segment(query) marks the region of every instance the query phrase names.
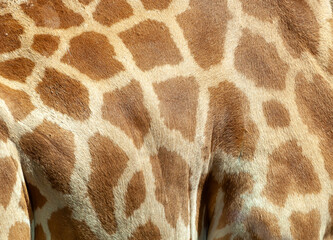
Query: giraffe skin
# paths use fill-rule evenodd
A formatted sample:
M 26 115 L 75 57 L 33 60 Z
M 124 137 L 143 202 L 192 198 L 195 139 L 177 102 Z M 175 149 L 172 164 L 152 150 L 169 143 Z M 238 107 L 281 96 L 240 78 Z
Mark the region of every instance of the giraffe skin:
M 330 0 L 140 0 L 0 0 L 0 239 L 90 239 L 207 239 L 212 240 L 245 239 L 333 239 L 333 16 Z

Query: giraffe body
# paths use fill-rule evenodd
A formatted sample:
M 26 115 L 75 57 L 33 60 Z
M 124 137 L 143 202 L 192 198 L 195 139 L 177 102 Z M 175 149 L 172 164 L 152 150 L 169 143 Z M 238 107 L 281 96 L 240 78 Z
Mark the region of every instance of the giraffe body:
M 13 1 L 0 1 L 0 185 L 5 187 L 0 188 L 0 239 L 210 239 L 332 239 L 333 196 L 332 184 L 333 174 L 333 52 L 332 9 L 329 0 L 272 0 L 268 1 L 250 0 L 163 0 L 159 1 L 91 0 L 19 0 Z

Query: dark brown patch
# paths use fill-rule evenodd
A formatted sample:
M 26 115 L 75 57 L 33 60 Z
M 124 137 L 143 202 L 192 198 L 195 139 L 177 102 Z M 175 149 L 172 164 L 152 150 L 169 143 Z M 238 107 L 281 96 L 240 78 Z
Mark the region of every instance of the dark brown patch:
M 41 225 L 37 224 L 35 227 L 35 240 L 46 240 L 46 236 L 44 231 Z
M 33 213 L 31 207 L 31 203 L 26 186 L 23 184 L 22 183 L 21 194 L 20 200 L 18 206 L 25 212 L 25 213 L 29 218 L 31 221 L 33 218 Z
M 17 172 L 18 168 L 17 163 L 15 160 L 10 157 L 5 157 L 7 158 L 0 158 L 0 184 L 1 188 L 0 189 L 0 204 L 6 209 L 10 201 L 14 187 L 15 184 L 17 179 Z
M 31 18 L 35 21 L 36 26 L 41 27 L 55 28 L 56 29 L 61 28 L 66 29 L 70 27 L 82 25 L 81 24 L 84 20 L 82 16 L 67 8 L 61 0 L 32 0 L 28 2 L 30 3 L 25 3 L 21 4 L 22 10 Z
M 241 157 L 242 159 L 251 160 L 253 157 L 256 147 L 256 143 L 259 136 L 258 130 L 254 122 L 250 119 L 249 112 L 249 103 L 246 97 L 234 84 L 227 81 L 223 81 L 216 87 L 209 88 L 210 97 L 209 106 L 208 118 L 206 126 L 206 141 L 212 152 L 218 149 L 221 149 L 227 153 L 235 157 Z
M 91 112 L 89 106 L 89 95 L 88 91 L 79 81 L 59 72 L 52 68 L 47 68 L 43 77 L 43 81 L 39 83 L 36 89 L 40 96 L 44 104 L 52 108 L 77 120 L 84 120 L 88 118 Z
M 231 239 L 232 235 L 230 232 L 229 234 L 227 234 L 224 236 L 220 238 L 214 238 L 214 240 L 231 240 L 232 238 Z M 236 238 L 233 239 L 236 240 Z
M 272 214 L 268 212 L 267 212 L 263 209 L 257 207 L 253 207 L 251 210 L 250 214 L 245 221 L 245 225 L 246 229 L 250 236 L 250 239 L 258 240 L 273 239 L 281 239 L 280 228 L 278 224 L 278 219 Z
M 35 211 L 39 208 L 41 209 L 47 201 L 45 197 L 41 194 L 38 188 L 31 184 L 27 183 L 28 191 L 31 199 L 31 203 L 33 211 Z
M 120 21 L 121 20 L 129 17 L 133 15 L 133 11 L 130 5 L 124 0 L 101 0 L 97 6 L 95 11 L 93 14 L 94 19 L 100 23 L 107 26 L 110 26 L 115 23 Z
M 4 142 L 7 142 L 7 140 L 9 137 L 9 130 L 5 122 L 1 119 L 0 120 L 0 140 Z
M 10 80 L 13 80 L 21 82 L 25 82 L 26 78 L 31 74 L 35 65 L 35 63 L 29 59 L 21 57 L 13 59 L 2 62 L 0 62 L 0 75 Z
M 125 152 L 108 138 L 97 134 L 89 139 L 89 143 L 90 153 L 92 158 L 90 179 L 88 185 L 88 192 L 90 200 L 104 229 L 110 234 L 113 234 L 116 230 L 117 225 L 114 210 L 115 212 L 113 189 L 117 184 L 119 179 L 127 166 L 128 158 Z
M 187 225 L 189 221 L 189 167 L 185 161 L 177 153 L 168 151 L 166 148 L 162 147 L 158 151 L 158 155 L 150 157 L 150 161 L 152 166 L 153 173 L 155 177 L 155 194 L 156 198 L 164 207 L 165 215 L 168 222 L 174 229 L 180 216 L 183 220 L 185 225 Z
M 314 54 L 318 54 L 319 38 L 319 25 L 313 12 L 305 0 L 292 1 L 286 0 L 270 0 L 266 1 L 256 0 L 242 0 L 243 10 L 247 13 L 256 17 L 264 21 L 269 21 L 278 20 L 280 32 L 285 45 L 290 52 L 295 57 L 299 57 L 302 52 L 307 50 Z
M 67 206 L 53 213 L 48 221 L 48 224 L 51 235 L 51 240 L 60 240 L 64 239 L 69 240 L 74 240 L 78 239 L 87 240 L 96 240 L 98 239 L 85 222 L 77 220 L 72 217 L 72 211 Z
M 125 203 L 126 209 L 126 216 L 128 217 L 132 215 L 135 210 L 139 208 L 142 203 L 144 202 L 146 195 L 146 190 L 144 176 L 142 171 L 135 173 L 129 183 L 128 186 L 125 198 L 126 200 L 126 205 Z
M 30 228 L 28 225 L 28 224 L 21 222 L 17 222 L 10 228 L 9 233 L 8 240 L 23 240 L 30 239 Z
M 263 111 L 268 125 L 269 126 L 273 128 L 283 127 L 287 127 L 288 126 L 290 122 L 290 118 L 288 110 L 278 101 L 276 100 L 268 100 L 270 101 L 263 102 L 262 107 L 263 107 Z
M 21 47 L 21 43 L 19 38 L 21 34 L 23 34 L 24 30 L 22 26 L 13 18 L 11 14 L 6 14 L 1 16 L 0 17 L 0 54 L 3 53 L 12 51 L 17 49 Z
M 150 10 L 159 9 L 157 10 L 162 10 L 167 8 L 171 2 L 173 0 L 161 0 L 157 1 L 153 0 L 141 0 L 141 1 L 143 4 L 145 8 L 145 9 Z
M 52 55 L 58 48 L 59 42 L 60 42 L 60 38 L 57 36 L 55 36 L 47 34 L 37 34 L 39 35 L 34 35 L 33 43 L 32 45 L 32 49 L 33 49 L 42 55 L 48 57 Z
M 191 0 L 189 9 L 183 13 L 177 16 L 177 20 L 184 32 L 185 37 L 188 41 L 189 47 L 196 61 L 201 68 L 207 69 L 211 66 L 220 63 L 223 57 L 226 30 L 228 21 L 231 17 L 228 10 L 226 0 Z
M 319 239 L 321 222 L 320 218 L 320 214 L 318 210 L 313 210 L 308 213 L 297 212 L 293 212 L 289 218 L 291 223 L 290 230 L 294 239 L 297 240 L 315 240 Z
M 118 61 L 114 59 L 115 54 L 113 46 L 109 42 L 106 36 L 99 33 L 93 32 L 86 32 L 70 40 L 70 48 L 65 56 L 60 60 L 76 68 L 81 72 L 87 75 L 94 80 L 99 80 L 108 78 L 113 76 L 119 72 L 124 70 L 123 65 Z
M 79 2 L 85 5 L 91 4 L 90 3 L 94 0 L 79 0 Z
M 66 193 L 70 193 L 70 179 L 75 162 L 74 147 L 74 137 L 72 132 L 61 128 L 57 125 L 45 120 L 42 124 L 35 128 L 33 132 L 23 135 L 20 141 L 20 146 L 23 151 L 30 159 L 37 169 L 42 172 L 52 185 L 52 187 L 61 192 Z
M 161 236 L 159 228 L 149 220 L 145 225 L 142 225 L 138 227 L 132 235 L 132 237 L 128 239 L 130 240 L 152 240 L 157 240 L 162 239 Z
M 273 152 L 269 157 L 269 162 L 267 176 L 267 183 L 263 192 L 266 197 L 275 204 L 282 207 L 287 199 L 288 196 L 292 191 L 300 194 L 319 193 L 321 189 L 321 184 L 310 160 L 302 154 L 302 148 L 297 144 L 296 140 L 291 140 L 281 145 L 276 149 Z
M 119 34 L 125 44 L 132 54 L 135 61 L 138 67 L 144 71 L 153 69 L 154 67 L 168 64 L 173 65 L 178 64 L 183 59 L 176 45 L 172 39 L 169 30 L 165 24 L 154 20 L 146 20 L 136 25 L 132 28 L 126 31 Z
M 147 110 L 143 103 L 143 94 L 140 85 L 136 80 L 132 80 L 130 84 L 120 89 L 104 94 L 104 103 L 102 108 L 103 118 L 111 122 L 111 124 L 118 126 L 121 129 L 132 139 L 134 143 L 137 148 L 141 148 L 144 140 L 145 135 L 149 132 L 150 124 L 151 119 Z
M 241 221 L 241 216 L 240 214 L 242 209 L 243 201 L 244 201 L 241 197 L 242 194 L 252 191 L 253 186 L 253 182 L 252 178 L 249 174 L 245 173 L 225 174 L 222 180 L 221 184 L 224 195 L 223 200 L 224 204 L 223 208 L 219 222 L 218 227 L 220 229 L 224 228 L 227 225 L 237 221 Z
M 16 120 L 23 120 L 31 111 L 35 109 L 30 100 L 30 99 L 29 95 L 22 91 L 12 89 L 0 83 L 0 98 L 5 101 L 5 102 L 11 113 Z
M 153 84 L 155 92 L 158 96 L 160 102 L 159 107 L 161 116 L 164 120 L 166 126 L 171 129 L 175 129 L 181 132 L 183 136 L 191 141 L 195 141 L 194 140 L 196 129 L 196 116 L 198 103 L 199 87 L 196 81 L 193 77 L 188 78 L 182 77 L 178 77 L 176 78 L 170 79 L 160 83 L 155 83 Z
M 235 54 L 235 67 L 238 71 L 242 73 L 249 79 L 255 82 L 256 86 L 263 87 L 268 89 L 281 90 L 285 89 L 286 74 L 289 68 L 287 64 L 280 58 L 278 54 L 275 46 L 271 43 L 267 43 L 262 36 L 252 34 L 249 30 L 244 30 L 239 44 L 236 49 Z
M 333 133 L 332 129 L 333 123 L 333 90 L 327 82 L 323 78 L 318 75 L 314 76 L 313 81 L 307 81 L 301 73 L 296 78 L 296 101 L 298 109 L 302 119 L 309 128 L 310 132 L 316 134 L 320 139 L 320 148 L 325 160 L 325 167 L 328 172 L 331 179 L 333 179 L 333 150 L 332 146 L 333 138 Z

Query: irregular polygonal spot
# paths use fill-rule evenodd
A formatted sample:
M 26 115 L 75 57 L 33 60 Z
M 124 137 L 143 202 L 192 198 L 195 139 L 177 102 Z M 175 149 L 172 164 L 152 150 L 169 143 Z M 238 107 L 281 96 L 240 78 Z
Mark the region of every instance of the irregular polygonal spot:
M 146 190 L 143 172 L 141 170 L 140 172 L 136 172 L 131 179 L 128 185 L 128 186 L 125 198 L 126 202 L 125 207 L 126 205 L 126 216 L 128 217 L 132 215 L 135 210 L 139 208 L 142 203 L 144 202 L 146 195 Z
M 276 19 L 279 25 L 279 30 L 285 45 L 290 53 L 295 57 L 299 57 L 303 51 L 307 50 L 314 54 L 318 54 L 319 39 L 320 41 L 319 30 L 319 25 L 313 12 L 308 4 L 305 0 L 292 1 L 286 0 L 271 0 L 267 1 L 257 0 L 241 0 L 243 9 L 245 12 L 262 20 L 271 22 Z
M 155 194 L 156 198 L 164 207 L 165 215 L 167 220 L 172 227 L 175 228 L 178 220 L 181 217 L 185 225 L 187 225 L 189 221 L 189 193 L 190 189 L 189 182 L 189 167 L 183 158 L 176 153 L 168 151 L 166 148 L 162 147 L 158 151 L 158 155 L 150 157 L 150 161 L 152 166 L 153 173 L 155 177 Z
M 100 23 L 107 26 L 110 26 L 115 23 L 121 20 L 129 17 L 133 15 L 133 11 L 130 5 L 124 0 L 101 0 L 97 6 L 95 11 L 93 14 L 94 19 Z
M 290 230 L 294 239 L 297 240 L 315 240 L 319 239 L 320 233 L 321 222 L 320 218 L 320 214 L 318 210 L 313 210 L 307 213 L 297 212 L 293 212 L 290 217 L 290 224 L 291 222 Z
M 26 78 L 31 74 L 33 69 L 35 65 L 35 63 L 29 59 L 21 57 L 13 59 L 2 62 L 0 62 L 0 75 L 8 79 L 17 81 L 21 82 L 25 82 Z
M 281 90 L 285 89 L 286 74 L 289 68 L 287 64 L 280 58 L 275 47 L 272 43 L 267 43 L 261 36 L 252 34 L 249 30 L 244 30 L 239 44 L 236 49 L 235 54 L 235 66 L 237 70 L 245 75 L 249 79 L 255 82 L 256 86 L 263 87 L 268 89 Z
M 46 236 L 44 231 L 41 225 L 39 224 L 38 223 L 35 227 L 35 240 L 46 240 Z
M 318 75 L 314 76 L 313 81 L 307 81 L 302 74 L 296 75 L 296 101 L 298 109 L 303 121 L 309 128 L 310 132 L 316 134 L 320 140 L 320 148 L 325 161 L 325 167 L 328 172 L 331 179 L 333 179 L 333 150 L 332 146 L 333 138 L 333 132 L 332 128 L 333 124 L 333 90 L 329 83 L 327 82 Z
M 221 149 L 227 153 L 235 157 L 240 157 L 243 159 L 250 160 L 253 158 L 256 147 L 256 144 L 259 134 L 257 127 L 250 117 L 249 103 L 245 95 L 232 83 L 227 81 L 223 81 L 216 87 L 209 88 L 210 96 L 208 118 L 206 125 L 206 138 L 207 144 L 213 152 L 218 149 Z
M 41 194 L 38 188 L 31 184 L 27 183 L 28 191 L 30 196 L 32 208 L 34 212 L 35 211 L 37 210 L 35 209 L 42 208 L 47 201 L 45 197 Z
M 9 137 L 9 131 L 7 126 L 5 122 L 1 119 L 0 120 L 0 140 L 6 142 Z
M 37 34 L 39 35 L 34 35 L 33 43 L 32 45 L 32 49 L 33 49 L 42 55 L 48 57 L 52 55 L 58 48 L 59 42 L 60 42 L 60 38 L 57 36 L 55 36 L 47 34 Z
M 170 33 L 168 29 L 164 23 L 158 22 L 154 20 L 147 20 L 136 25 L 132 28 L 126 31 L 119 34 L 123 41 L 132 54 L 135 61 L 138 67 L 144 71 L 153 69 L 154 67 L 168 64 L 173 65 L 177 64 L 183 59 L 176 45 L 171 38 Z
M 252 191 L 253 185 L 253 181 L 251 175 L 244 173 L 237 173 L 239 174 L 233 173 L 235 174 L 225 174 L 221 182 L 222 190 L 224 194 L 223 200 L 224 204 L 223 208 L 219 222 L 218 227 L 220 229 L 224 228 L 227 225 L 237 221 L 241 220 L 242 216 L 241 215 L 242 206 L 244 201 L 241 197 L 242 194 L 247 193 Z
M 11 226 L 10 230 L 9 231 L 8 240 L 30 239 L 30 228 L 28 224 L 23 222 L 16 222 L 15 225 Z
M 199 66 L 206 69 L 213 65 L 220 63 L 223 57 L 225 38 L 227 23 L 231 17 L 228 10 L 226 0 L 191 0 L 189 9 L 183 13 L 177 16 L 177 20 L 184 32 L 185 37 L 188 42 L 190 50 Z
M 1 16 L 0 17 L 0 53 L 3 53 L 12 51 L 17 49 L 21 47 L 21 43 L 19 37 L 24 31 L 23 27 L 13 18 L 11 14 L 6 14 Z
M 250 236 L 250 239 L 281 239 L 280 228 L 278 224 L 278 219 L 273 214 L 266 211 L 262 209 L 257 207 L 253 207 L 251 210 L 250 214 L 245 221 L 245 225 L 246 229 Z
M 45 120 L 42 124 L 35 128 L 33 132 L 23 135 L 20 141 L 20 146 L 23 151 L 30 159 L 36 168 L 44 174 L 44 175 L 49 181 L 52 187 L 61 192 L 66 193 L 70 193 L 70 178 L 75 164 L 74 145 L 74 138 L 73 133 L 60 127 L 55 124 Z
M 44 104 L 52 108 L 77 120 L 84 120 L 88 118 L 91 112 L 89 105 L 89 95 L 88 91 L 79 81 L 72 78 L 52 68 L 47 68 L 43 77 L 43 81 L 39 83 L 36 89 L 37 93 L 39 93 L 42 100 Z
M 142 225 L 138 227 L 132 235 L 132 237 L 128 239 L 130 240 L 144 240 L 148 239 L 157 240 L 162 239 L 161 236 L 159 228 L 149 220 L 145 225 Z
M 168 7 L 172 0 L 161 0 L 157 1 L 153 0 L 141 0 L 142 4 L 144 5 L 145 9 L 150 10 L 156 9 L 160 10 L 165 9 Z
M 116 231 L 117 223 L 115 217 L 115 211 L 113 189 L 117 184 L 119 179 L 127 166 L 128 158 L 125 152 L 108 138 L 100 135 L 101 134 L 96 134 L 89 139 L 89 146 L 92 159 L 91 168 L 91 174 L 88 186 L 88 192 L 90 200 L 104 229 L 110 234 L 114 233 Z
M 321 185 L 317 175 L 311 162 L 308 158 L 303 155 L 302 148 L 298 145 L 296 140 L 291 140 L 277 147 L 269 157 L 269 162 L 267 176 L 267 183 L 264 189 L 263 194 L 276 205 L 283 206 L 288 196 L 292 191 L 300 194 L 319 193 L 321 189 Z
M 98 239 L 85 222 L 77 220 L 72 217 L 72 211 L 69 207 L 65 207 L 52 213 L 50 218 L 48 221 L 48 225 L 51 235 L 51 239 L 63 239 L 74 240 L 78 239 L 87 240 L 96 240 Z
M 38 27 L 45 27 L 58 29 L 61 28 L 67 29 L 67 28 L 75 26 L 79 26 L 84 21 L 83 17 L 65 6 L 61 0 L 32 0 L 27 3 L 20 4 L 22 9 L 29 17 L 33 19 Z
M 8 87 L 6 85 L 0 84 L 0 98 L 5 101 L 5 102 L 11 113 L 16 120 L 21 120 L 25 118 L 31 111 L 35 109 L 30 100 L 30 99 L 29 95 L 24 92 L 19 90 L 15 90 Z
M 99 33 L 93 32 L 86 32 L 70 40 L 70 47 L 67 54 L 60 60 L 76 68 L 81 72 L 87 75 L 92 79 L 97 80 L 105 79 L 111 77 L 119 72 L 124 70 L 123 65 L 118 61 L 114 59 L 115 54 L 113 46 L 109 42 L 106 36 Z
M 150 123 L 151 119 L 147 110 L 143 103 L 143 94 L 140 85 L 136 80 L 132 80 L 130 84 L 120 89 L 104 94 L 104 103 L 102 108 L 102 112 L 103 118 L 111 122 L 111 124 L 118 126 L 121 129 L 132 139 L 136 147 L 139 148 L 142 146 L 144 137 L 148 132 L 150 127 Z
M 198 103 L 199 87 L 197 83 L 193 77 L 186 78 L 184 77 L 178 77 L 176 78 L 170 79 L 160 83 L 155 83 L 153 84 L 155 92 L 158 96 L 160 103 L 159 105 L 161 117 L 163 118 L 166 126 L 171 129 L 175 129 L 181 132 L 182 136 L 186 138 L 193 142 L 195 136 L 196 128 L 196 116 Z
M 286 127 L 288 126 L 290 122 L 290 118 L 288 110 L 278 101 L 276 100 L 268 100 L 270 101 L 263 102 L 262 107 L 263 107 L 263 111 L 268 125 L 269 126 L 273 128 L 282 127 Z
M 10 157 L 5 157 L 7 158 L 0 158 L 0 186 L 1 184 L 0 193 L 0 204 L 6 209 L 10 201 L 15 183 L 16 183 L 18 166 L 16 161 Z

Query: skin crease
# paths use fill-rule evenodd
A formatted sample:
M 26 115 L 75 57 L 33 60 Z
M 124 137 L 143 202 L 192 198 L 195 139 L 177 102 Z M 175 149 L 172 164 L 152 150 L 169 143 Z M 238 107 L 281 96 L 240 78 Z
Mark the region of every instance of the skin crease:
M 1 0 L 0 5 L 0 239 L 52 239 L 122 239 L 179 240 L 275 239 L 326 240 L 333 239 L 333 151 L 332 147 L 333 137 L 333 14 L 330 0 L 160 0 Z

